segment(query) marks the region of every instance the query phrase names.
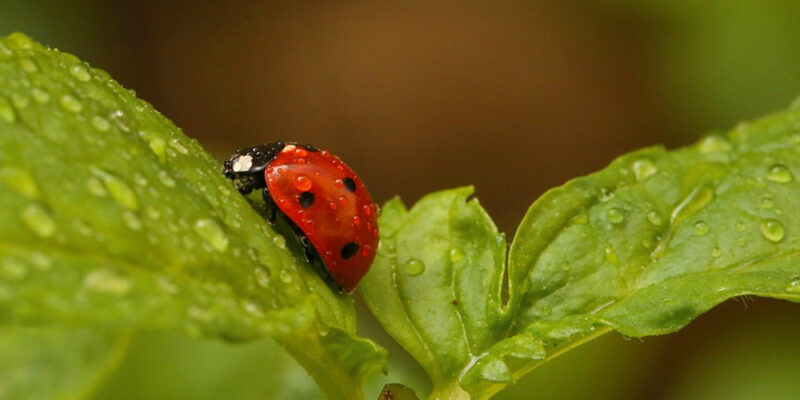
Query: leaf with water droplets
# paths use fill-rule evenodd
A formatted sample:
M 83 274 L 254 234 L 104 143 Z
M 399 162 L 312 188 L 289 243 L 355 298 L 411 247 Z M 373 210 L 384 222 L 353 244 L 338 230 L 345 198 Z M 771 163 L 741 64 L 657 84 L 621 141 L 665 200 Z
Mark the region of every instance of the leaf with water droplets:
M 791 109 L 704 139 L 698 145 L 671 151 L 653 147 L 622 156 L 603 170 L 551 190 L 535 202 L 520 225 L 508 254 L 508 292 L 502 287 L 504 248 L 495 248 L 499 236 L 482 210 L 467 214 L 452 211 L 478 207 L 474 201 L 463 202 L 470 190 L 459 189 L 428 195 L 408 211 L 397 199 L 388 203 L 381 218 L 382 238 L 377 260 L 360 291 L 380 322 L 428 371 L 435 385 L 431 397 L 459 396 L 464 390 L 474 398 L 486 398 L 542 363 L 578 345 L 612 330 L 635 337 L 675 332 L 712 307 L 734 296 L 758 295 L 800 302 L 800 213 L 800 185 L 794 177 L 800 169 L 800 152 L 797 148 L 800 109 Z M 465 308 L 460 294 L 466 288 L 482 294 Z M 452 262 L 449 251 L 454 247 L 465 254 L 465 266 Z M 473 313 L 488 315 L 478 326 L 469 325 Z M 425 271 L 417 276 L 407 270 L 416 271 L 416 259 L 424 261 Z
M 359 398 L 362 378 L 382 368 L 385 352 L 369 341 L 356 337 L 352 297 L 333 292 L 314 270 L 303 265 L 301 250 L 289 248 L 221 174 L 218 162 L 149 105 L 115 83 L 105 72 L 91 68 L 76 57 L 44 48 L 21 34 L 0 39 L 14 61 L 0 63 L 0 221 L 0 324 L 38 323 L 123 329 L 138 328 L 177 330 L 194 336 L 247 340 L 269 335 L 277 339 L 308 368 L 332 398 Z
M 506 241 L 476 199 L 466 201 L 472 192 L 471 187 L 433 193 L 422 199 L 408 211 L 398 198 L 384 205 L 380 222 L 382 236 L 376 261 L 362 283 L 359 290 L 366 303 L 390 334 L 421 363 L 434 380 L 435 391 L 447 388 L 457 381 L 464 368 L 486 353 L 501 336 L 509 321 L 503 299 L 503 278 Z M 485 371 L 495 377 L 503 375 L 495 366 Z M 494 359 L 503 359 L 504 353 Z

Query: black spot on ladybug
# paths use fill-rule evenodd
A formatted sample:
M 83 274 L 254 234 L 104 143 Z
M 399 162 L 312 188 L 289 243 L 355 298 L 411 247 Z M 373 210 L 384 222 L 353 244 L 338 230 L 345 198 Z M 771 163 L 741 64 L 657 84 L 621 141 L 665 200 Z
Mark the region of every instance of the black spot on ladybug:
M 348 177 L 347 177 L 343 179 L 343 183 L 346 189 L 351 192 L 355 192 L 356 188 L 356 186 L 354 180 Z
M 310 144 L 308 144 L 303 147 L 305 147 L 307 151 L 314 152 L 316 152 L 320 150 L 314 146 Z
M 358 244 L 357 244 L 353 242 L 349 242 L 343 246 L 341 250 L 341 254 L 342 258 L 346 260 L 355 255 L 357 252 L 359 248 Z
M 299 196 L 299 201 L 300 205 L 304 208 L 308 208 L 309 207 L 313 204 L 315 199 L 315 195 L 311 192 L 309 191 L 304 191 L 306 192 L 302 192 Z

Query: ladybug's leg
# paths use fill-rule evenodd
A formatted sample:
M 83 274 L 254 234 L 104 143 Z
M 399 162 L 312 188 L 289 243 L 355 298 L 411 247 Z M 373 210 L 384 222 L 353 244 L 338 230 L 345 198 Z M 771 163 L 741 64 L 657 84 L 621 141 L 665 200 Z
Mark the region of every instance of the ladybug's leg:
M 274 225 L 276 219 L 277 213 L 277 206 L 272 198 L 269 193 L 268 188 L 264 187 L 262 194 L 262 197 L 265 203 L 267 210 L 268 215 L 267 220 L 270 224 L 270 225 Z
M 301 244 L 304 248 L 304 253 L 306 260 L 309 264 L 313 264 L 317 259 L 317 255 L 316 251 L 314 247 L 309 240 L 306 235 L 301 233 L 302 234 L 298 234 L 298 238 Z

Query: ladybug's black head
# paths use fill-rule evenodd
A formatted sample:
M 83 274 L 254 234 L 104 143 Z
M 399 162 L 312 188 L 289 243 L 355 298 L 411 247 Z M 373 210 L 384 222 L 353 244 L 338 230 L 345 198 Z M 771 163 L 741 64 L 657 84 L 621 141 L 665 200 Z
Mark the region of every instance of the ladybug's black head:
M 233 180 L 236 187 L 242 194 L 247 194 L 254 190 L 266 187 L 264 171 L 267 166 L 280 152 L 285 147 L 286 143 L 282 141 L 275 142 L 249 148 L 239 149 L 225 162 L 223 171 L 226 177 Z

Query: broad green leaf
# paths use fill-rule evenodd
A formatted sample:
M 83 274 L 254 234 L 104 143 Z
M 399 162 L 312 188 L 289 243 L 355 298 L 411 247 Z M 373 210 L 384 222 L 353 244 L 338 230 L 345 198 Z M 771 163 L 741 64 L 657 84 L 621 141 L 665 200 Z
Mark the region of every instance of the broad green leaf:
M 385 353 L 372 343 L 356 337 L 352 298 L 333 293 L 319 276 L 295 257 L 282 236 L 275 233 L 221 174 L 219 163 L 151 106 L 117 84 L 105 72 L 94 69 L 70 55 L 47 49 L 18 33 L 0 40 L 0 265 L 0 324 L 55 323 L 111 329 L 144 328 L 178 330 L 196 336 L 243 340 L 272 335 L 296 356 L 331 397 L 359 398 L 362 378 L 381 368 Z
M 74 330 L 51 328 L 11 327 L 1 327 L 0 332 L 0 399 L 65 399 L 83 399 L 92 394 L 98 384 L 107 375 L 114 370 L 124 356 L 127 348 L 128 336 L 124 334 L 118 336 L 86 329 Z
M 224 399 L 248 400 L 323 399 L 323 395 L 305 371 L 284 351 L 272 340 L 267 339 L 235 344 L 191 338 L 173 332 L 153 331 L 139 331 L 132 335 L 127 357 L 115 372 L 96 392 L 94 399 L 135 400 L 171 400 L 175 399 L 214 400 Z
M 408 211 L 395 199 L 386 205 L 381 221 L 383 233 L 378 260 L 360 290 L 366 302 L 390 334 L 413 355 L 430 374 L 435 385 L 431 398 L 464 397 L 463 390 L 477 398 L 488 397 L 544 361 L 613 329 L 629 336 L 664 334 L 678 330 L 700 314 L 728 298 L 747 294 L 800 301 L 800 218 L 800 181 L 800 109 L 796 108 L 736 128 L 725 135 L 711 135 L 694 146 L 670 152 L 656 147 L 622 156 L 604 170 L 549 191 L 532 205 L 516 234 L 509 256 L 507 303 L 502 302 L 504 248 L 501 237 L 475 201 L 464 202 L 470 189 L 457 189 L 429 195 Z M 424 272 L 413 262 L 411 258 L 424 262 Z

